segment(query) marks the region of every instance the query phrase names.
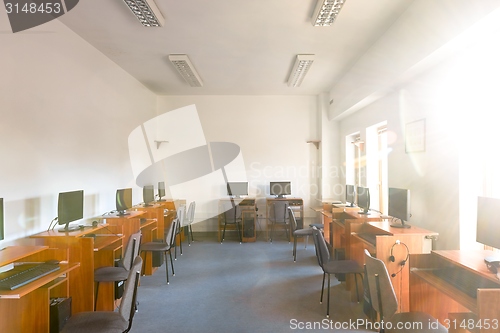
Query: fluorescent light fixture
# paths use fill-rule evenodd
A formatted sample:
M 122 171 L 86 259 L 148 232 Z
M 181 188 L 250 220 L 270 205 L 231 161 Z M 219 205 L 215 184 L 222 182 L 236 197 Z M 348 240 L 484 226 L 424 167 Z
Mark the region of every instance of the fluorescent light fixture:
M 296 58 L 293 68 L 288 79 L 288 86 L 299 87 L 308 71 L 314 60 L 314 54 L 298 54 Z
M 318 0 L 317 4 L 312 17 L 312 22 L 313 26 L 328 26 L 332 25 L 340 11 L 342 7 L 346 0 Z
M 154 1 L 152 0 L 124 0 L 124 1 L 133 13 L 139 20 L 143 26 L 150 27 L 159 27 L 164 26 L 165 20 Z
M 183 54 L 173 54 L 169 55 L 169 59 L 177 70 L 190 86 L 195 87 L 202 87 L 203 83 L 201 79 L 195 69 L 193 65 L 190 61 L 187 55 Z

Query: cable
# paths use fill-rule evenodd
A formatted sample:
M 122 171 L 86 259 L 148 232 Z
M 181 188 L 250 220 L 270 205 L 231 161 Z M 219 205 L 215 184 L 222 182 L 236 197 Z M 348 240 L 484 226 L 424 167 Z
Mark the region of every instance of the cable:
M 48 228 L 47 231 L 50 231 L 51 229 L 52 226 L 52 230 L 53 230 L 55 226 L 54 222 L 58 220 L 58 217 L 55 217 L 50 223 Z M 54 227 L 53 225 L 54 223 Z

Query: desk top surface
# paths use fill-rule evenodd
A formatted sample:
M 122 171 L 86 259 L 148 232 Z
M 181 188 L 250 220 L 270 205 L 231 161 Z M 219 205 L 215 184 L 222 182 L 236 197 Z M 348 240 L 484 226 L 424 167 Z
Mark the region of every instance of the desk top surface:
M 420 228 L 413 226 L 410 228 L 404 229 L 406 228 L 395 228 L 390 226 L 391 223 L 388 221 L 371 221 L 366 223 L 372 227 L 391 235 L 396 235 L 403 234 L 414 235 L 435 236 L 439 233 Z
M 0 267 L 11 263 L 28 256 L 48 249 L 48 246 L 10 246 L 0 250 Z
M 432 254 L 436 255 L 454 264 L 467 268 L 495 281 L 498 282 L 496 275 L 490 272 L 486 266 L 484 259 L 489 256 L 494 256 L 499 254 L 492 251 L 486 250 L 433 250 Z
M 94 232 L 103 228 L 107 227 L 107 225 L 103 224 L 99 224 L 95 227 L 85 227 L 81 229 L 73 231 L 67 232 L 61 232 L 57 230 L 50 230 L 46 231 L 36 234 L 30 236 L 30 238 L 34 238 L 57 237 L 80 237 Z

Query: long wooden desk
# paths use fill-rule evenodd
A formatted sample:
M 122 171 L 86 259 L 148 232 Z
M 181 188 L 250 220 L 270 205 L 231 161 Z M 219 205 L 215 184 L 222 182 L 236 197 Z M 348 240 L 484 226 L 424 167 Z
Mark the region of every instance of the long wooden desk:
M 72 295 L 70 290 L 68 281 L 73 272 L 78 272 L 79 263 L 64 263 L 67 258 L 67 251 L 54 249 L 50 249 L 46 246 L 11 246 L 0 251 L 0 267 L 6 265 L 13 263 L 32 262 L 43 262 L 52 259 L 56 259 L 61 261 L 59 270 L 36 280 L 28 284 L 11 291 L 9 290 L 0 290 L 0 312 L 2 316 L 2 320 L 0 320 L 0 332 L 48 333 L 50 328 L 50 322 L 49 318 L 50 310 L 50 299 L 58 297 L 66 298 Z
M 375 222 L 371 221 L 369 222 L 351 224 L 351 232 L 349 258 L 356 261 L 362 265 L 364 264 L 364 249 L 368 250 L 372 256 L 382 260 L 385 264 L 389 273 L 395 275 L 391 280 L 402 312 L 410 310 L 409 291 L 409 286 L 410 264 L 407 262 L 410 254 L 416 254 L 429 253 L 432 249 L 432 240 L 439 235 L 435 232 L 413 226 L 408 229 L 390 227 L 390 222 L 386 221 Z M 389 258 L 394 257 L 394 261 Z
M 304 226 L 304 217 L 303 200 L 302 198 L 292 197 L 277 198 L 273 197 L 267 197 L 266 200 L 266 238 L 269 239 L 269 230 L 271 226 L 270 222 L 271 214 L 271 208 L 274 202 L 282 201 L 286 201 L 293 210 L 297 221 L 297 228 L 301 230 Z M 291 228 L 289 226 L 289 240 L 293 242 L 293 236 Z
M 484 262 L 485 257 L 493 255 L 493 251 L 477 251 L 443 250 L 441 251 L 433 251 L 429 254 L 418 254 L 410 256 L 410 310 L 415 311 L 424 311 L 432 315 L 445 325 L 449 326 L 450 331 L 464 331 L 462 326 L 474 325 L 472 332 L 500 332 L 500 281 L 497 276 L 488 270 Z M 454 267 L 464 274 L 472 274 L 478 277 L 480 284 L 489 284 L 492 288 L 477 289 L 477 298 L 472 297 L 441 278 L 432 273 L 436 270 L 448 267 Z M 496 326 L 489 330 L 484 326 L 488 323 Z M 477 286 L 471 286 L 474 290 Z
M 224 198 L 219 200 L 218 230 L 218 241 L 220 242 L 222 239 L 222 234 L 224 226 L 225 220 L 225 215 L 223 214 L 226 209 L 232 205 L 236 205 L 240 208 L 241 212 L 241 220 L 242 218 L 241 228 L 240 233 L 241 231 L 242 242 L 256 242 L 256 221 L 257 217 L 256 208 L 256 202 L 255 198 L 245 198 L 241 199 L 235 198 Z M 226 231 L 229 230 L 236 230 L 236 227 L 233 225 L 227 225 Z
M 107 224 L 101 224 L 96 227 L 87 227 L 78 231 L 68 232 L 62 232 L 51 230 L 30 236 L 36 239 L 36 243 L 40 245 L 45 245 L 51 248 L 60 249 L 67 251 L 69 264 L 80 263 L 80 268 L 74 273 L 69 276 L 69 292 L 72 297 L 72 313 L 76 313 L 84 311 L 93 311 L 94 307 L 94 269 L 104 266 L 114 266 L 116 260 L 122 256 L 123 246 L 123 235 L 121 227 Z M 109 310 L 111 311 L 115 309 L 114 291 L 114 284 L 105 283 L 100 286 L 97 308 L 99 310 Z

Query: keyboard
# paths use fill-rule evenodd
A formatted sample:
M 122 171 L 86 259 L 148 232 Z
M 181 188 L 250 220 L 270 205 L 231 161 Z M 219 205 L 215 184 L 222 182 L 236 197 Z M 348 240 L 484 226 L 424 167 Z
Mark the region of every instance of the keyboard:
M 0 290 L 14 290 L 29 283 L 60 269 L 60 266 L 57 264 L 42 263 L 40 264 L 30 264 L 16 265 L 13 269 L 6 272 L 0 274 Z
M 433 274 L 444 280 L 458 289 L 473 298 L 477 298 L 477 288 L 499 288 L 500 285 L 488 280 L 483 278 L 479 275 L 473 273 L 461 268 L 457 267 L 447 267 L 449 268 L 444 268 L 433 270 Z

